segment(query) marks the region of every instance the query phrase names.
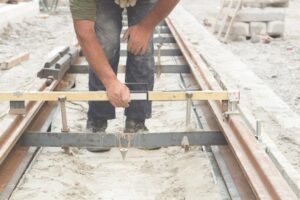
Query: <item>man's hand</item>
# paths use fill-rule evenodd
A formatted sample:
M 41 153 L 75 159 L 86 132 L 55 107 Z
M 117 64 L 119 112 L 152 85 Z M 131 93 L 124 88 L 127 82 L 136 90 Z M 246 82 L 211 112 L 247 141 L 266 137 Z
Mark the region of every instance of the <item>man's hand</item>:
M 111 104 L 115 107 L 127 107 L 129 106 L 130 98 L 130 92 L 127 86 L 126 86 L 117 80 L 114 80 L 106 89 L 108 98 Z
M 146 53 L 148 46 L 149 40 L 152 34 L 152 28 L 147 27 L 140 24 L 136 24 L 136 25 L 129 27 L 127 31 L 124 34 L 123 39 L 127 41 L 128 42 L 128 46 L 127 47 L 128 51 L 135 55 L 142 55 Z

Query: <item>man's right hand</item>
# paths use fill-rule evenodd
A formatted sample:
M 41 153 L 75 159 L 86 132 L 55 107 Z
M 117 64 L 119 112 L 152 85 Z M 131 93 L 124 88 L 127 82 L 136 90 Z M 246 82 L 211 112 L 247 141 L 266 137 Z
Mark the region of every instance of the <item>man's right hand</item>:
M 127 107 L 129 106 L 130 98 L 130 92 L 127 86 L 123 84 L 118 80 L 114 80 L 106 89 L 107 95 L 110 102 L 114 107 Z

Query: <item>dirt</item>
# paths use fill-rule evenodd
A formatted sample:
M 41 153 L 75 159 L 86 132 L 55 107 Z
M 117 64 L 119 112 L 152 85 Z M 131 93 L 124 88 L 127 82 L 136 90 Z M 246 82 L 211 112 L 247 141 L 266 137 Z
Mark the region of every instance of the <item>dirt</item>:
M 269 44 L 257 43 L 252 43 L 250 40 L 241 42 L 242 41 L 231 41 L 226 47 L 229 49 L 251 68 L 265 83 L 272 88 L 275 93 L 279 96 L 296 112 L 300 114 L 300 88 L 300 22 L 299 20 L 300 16 L 299 10 L 300 6 L 300 0 L 294 0 L 290 2 L 290 6 L 286 9 L 285 34 L 283 38 L 273 38 Z M 185 8 L 202 24 L 206 20 L 213 26 L 215 22 L 215 18 L 219 5 L 219 0 L 209 1 L 205 1 L 205 3 L 201 4 L 192 0 L 181 0 L 181 5 Z M 211 26 L 206 28 L 211 29 Z
M 200 196 L 206 199 L 218 199 L 219 195 L 213 177 L 209 160 L 207 158 L 206 153 L 201 151 L 198 147 L 194 147 L 190 152 L 186 153 L 179 147 L 170 147 L 152 151 L 142 150 L 129 148 L 125 161 L 122 160 L 121 155 L 118 148 L 113 148 L 109 153 L 91 153 L 84 149 L 72 148 L 73 156 L 65 155 L 61 148 L 43 148 L 14 193 L 12 199 L 62 199 L 155 199 L 159 200 L 166 199 L 182 200 L 185 199 L 196 199 Z M 173 102 L 159 103 L 157 102 L 153 104 L 153 118 L 147 121 L 147 126 L 151 132 L 176 131 L 185 130 L 185 111 L 185 102 Z M 85 127 L 87 107 L 87 103 L 83 102 L 77 102 L 76 104 L 68 102 L 67 106 L 70 128 L 73 131 L 85 131 Z M 169 89 L 177 90 L 181 88 L 179 75 L 162 75 L 161 80 L 157 82 L 155 87 L 162 90 Z M 112 133 L 121 133 L 124 127 L 123 109 L 117 109 L 117 119 L 109 121 L 107 132 Z M 78 76 L 76 90 L 81 90 L 86 88 L 87 82 L 87 76 Z M 60 117 L 58 116 L 54 123 L 53 131 L 59 131 L 61 128 Z M 191 126 L 196 130 L 196 123 L 194 119 Z
M 152 151 L 130 149 L 127 156 L 126 161 L 122 161 L 121 156 L 118 149 L 112 149 L 109 153 L 94 154 L 82 149 L 72 149 L 74 155 L 70 156 L 63 153 L 60 148 L 43 148 L 13 194 L 12 199 L 164 199 L 220 199 L 211 171 L 211 167 L 205 153 L 198 148 L 194 148 L 186 154 L 179 147 L 173 147 Z M 68 9 L 62 8 L 57 14 L 46 17 L 36 17 L 21 23 L 11 25 L 0 33 L 0 62 L 16 53 L 27 51 L 31 53 L 30 60 L 18 66 L 6 71 L 0 71 L 0 90 L 15 90 L 28 89 L 31 85 L 48 54 L 54 47 L 73 44 L 75 38 L 70 15 Z M 298 9 L 300 1 L 296 0 L 291 2 L 286 22 L 287 32 L 284 39 L 275 39 L 269 44 L 254 44 L 249 41 L 241 42 L 232 42 L 226 46 L 250 66 L 254 72 L 262 79 L 297 112 L 300 113 L 300 102 L 299 80 L 300 72 L 299 41 L 300 18 Z M 146 123 L 151 131 L 183 130 L 185 119 L 180 116 L 185 116 L 185 105 L 176 103 L 155 103 L 153 107 L 153 118 Z M 191 0 L 182 0 L 181 4 L 191 12 L 202 23 L 205 18 L 210 22 L 218 6 L 218 1 L 206 1 L 202 3 Z M 76 104 L 68 103 L 67 107 L 71 130 L 84 131 L 86 118 L 87 104 L 82 101 Z M 165 76 L 161 81 L 157 82 L 156 87 L 162 89 L 180 89 L 178 76 Z M 121 132 L 124 125 L 122 114 L 123 110 L 118 108 L 117 119 L 109 122 L 108 132 Z M 86 90 L 87 78 L 79 75 L 76 89 Z M 0 103 L 0 121 L 6 112 L 9 104 Z M 56 120 L 54 130 L 60 130 L 61 125 L 59 116 Z
M 251 94 L 251 90 L 243 91 L 244 96 L 243 100 L 251 111 L 254 117 L 263 121 L 263 128 L 278 148 L 298 172 L 300 168 L 300 154 L 299 147 L 300 143 L 299 130 L 299 111 L 300 94 L 299 90 L 300 84 L 299 80 L 300 74 L 299 46 L 300 42 L 300 38 L 299 34 L 300 24 L 299 19 L 300 15 L 297 9 L 300 5 L 300 0 L 290 1 L 290 7 L 286 9 L 286 25 L 285 36 L 282 38 L 273 38 L 269 44 L 259 43 L 253 43 L 249 40 L 243 41 L 231 41 L 227 44 L 222 45 L 228 49 L 243 62 L 247 64 L 248 69 L 252 70 L 256 75 L 282 99 L 292 109 L 288 111 L 284 104 L 279 103 L 274 99 L 274 104 L 268 102 L 268 96 L 262 91 Z M 218 1 L 209 1 L 203 6 L 189 0 L 185 0 L 180 3 L 184 7 L 201 23 L 206 19 L 213 27 L 214 21 L 214 17 L 217 13 Z M 198 42 L 194 45 L 196 49 L 202 44 Z M 196 33 L 192 34 L 193 30 L 188 30 L 185 32 L 191 32 L 191 37 Z M 211 27 L 207 26 L 207 29 L 211 31 Z M 240 76 L 244 77 L 241 70 Z M 239 85 L 238 80 L 235 85 Z M 272 110 L 272 106 L 277 108 Z M 239 76 L 239 73 L 234 74 Z
M 176 200 L 187 199 L 197 199 L 201 196 L 207 199 L 219 199 L 219 194 L 213 176 L 209 160 L 205 152 L 201 151 L 198 147 L 192 148 L 190 152 L 186 153 L 179 147 L 172 147 L 153 151 L 130 149 L 124 162 L 117 147 L 107 153 L 99 154 L 90 153 L 85 149 L 72 148 L 73 156 L 65 155 L 61 148 L 42 148 L 35 160 L 13 194 L 11 199 L 118 199 L 172 199 Z M 71 45 L 75 39 L 70 14 L 66 8 L 60 10 L 57 14 L 46 17 L 44 15 L 29 19 L 23 23 L 13 24 L 0 33 L 0 60 L 4 60 L 18 52 L 29 51 L 31 55 L 30 60 L 7 71 L 0 71 L 0 90 L 25 90 L 31 87 L 37 73 L 53 48 L 58 46 Z M 151 132 L 172 131 L 185 131 L 185 103 L 170 103 L 153 103 L 153 118 L 146 123 Z M 72 131 L 85 131 L 87 106 L 86 102 L 67 103 L 68 121 Z M 178 75 L 166 76 L 162 75 L 161 80 L 156 82 L 156 88 L 163 89 L 182 89 Z M 122 132 L 124 125 L 123 109 L 117 109 L 117 119 L 110 121 L 107 132 L 118 133 Z M 78 76 L 76 90 L 87 90 L 87 76 Z M 61 127 L 59 114 L 54 123 L 53 130 L 60 131 Z M 3 117 L 7 111 L 8 103 L 1 103 L 0 112 Z

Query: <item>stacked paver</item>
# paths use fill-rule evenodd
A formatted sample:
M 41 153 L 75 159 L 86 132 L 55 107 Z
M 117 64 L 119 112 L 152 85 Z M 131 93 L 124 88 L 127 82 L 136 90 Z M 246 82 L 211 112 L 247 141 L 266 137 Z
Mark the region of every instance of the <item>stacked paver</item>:
M 239 36 L 250 38 L 259 35 L 268 35 L 274 37 L 281 37 L 284 35 L 285 25 L 285 15 L 286 15 L 285 11 L 289 4 L 289 0 L 242 0 L 242 6 L 237 15 L 235 19 L 231 33 L 234 36 Z M 230 8 L 224 8 L 224 13 L 226 10 Z M 228 2 L 230 0 L 225 0 Z

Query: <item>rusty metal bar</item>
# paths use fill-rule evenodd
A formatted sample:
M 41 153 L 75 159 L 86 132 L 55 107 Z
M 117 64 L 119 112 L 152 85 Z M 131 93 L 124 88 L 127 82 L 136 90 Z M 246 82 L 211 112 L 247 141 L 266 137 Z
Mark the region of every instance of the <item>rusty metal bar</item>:
M 217 120 L 232 151 L 236 157 L 245 176 L 251 186 L 254 193 L 258 199 L 298 199 L 289 186 L 256 139 L 254 135 L 249 128 L 246 123 L 240 115 L 230 115 L 226 121 L 224 118 L 221 108 L 221 101 L 211 101 L 207 101 Z M 184 36 L 180 35 L 178 31 L 173 24 L 170 18 L 167 18 L 166 21 L 177 43 L 186 59 L 197 82 L 202 89 L 205 90 L 209 89 L 216 90 L 220 88 L 207 68 L 203 67 L 205 64 L 197 53 L 193 49 L 193 47 Z
M 25 116 L 21 115 L 12 115 L 8 114 L 8 116 L 2 121 L 0 123 L 1 130 L 0 135 L 0 164 L 4 161 L 7 156 L 18 140 L 29 125 L 31 121 L 35 116 L 40 108 L 44 105 L 44 101 L 37 101 L 35 102 L 28 102 L 26 105 L 26 111 L 27 111 Z M 37 90 L 42 91 L 49 91 L 54 89 L 58 83 L 58 81 L 53 81 L 51 85 L 47 87 L 46 86 L 46 80 L 44 79 L 42 80 L 38 80 L 36 84 L 34 85 L 38 86 Z

